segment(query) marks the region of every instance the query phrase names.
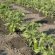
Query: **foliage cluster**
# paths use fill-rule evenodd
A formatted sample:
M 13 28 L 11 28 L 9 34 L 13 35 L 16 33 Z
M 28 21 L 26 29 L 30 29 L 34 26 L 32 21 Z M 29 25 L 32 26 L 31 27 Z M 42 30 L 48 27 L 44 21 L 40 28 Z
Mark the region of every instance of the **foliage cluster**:
M 24 13 L 23 13 L 20 11 L 15 10 L 11 10 L 9 6 L 7 5 L 9 4 L 1 3 L 0 5 L 0 9 L 1 13 L 0 11 L 0 17 L 5 21 L 5 25 L 6 25 L 9 31 L 10 32 L 14 32 L 15 30 L 15 28 L 19 28 L 23 20 L 24 15 L 25 17 Z
M 15 0 L 17 4 L 21 4 L 23 6 L 30 8 L 30 7 L 38 11 L 44 13 L 47 17 L 49 14 L 52 18 L 54 16 L 55 8 L 55 0 Z
M 40 33 L 38 30 L 38 28 L 40 25 L 34 22 L 32 22 L 27 25 L 25 30 L 22 35 L 23 35 L 24 38 L 25 36 L 26 40 L 27 38 L 28 44 L 37 55 L 39 54 L 42 55 L 55 55 L 55 47 L 54 49 L 55 43 L 55 38 L 54 38 L 51 36 L 44 33 Z

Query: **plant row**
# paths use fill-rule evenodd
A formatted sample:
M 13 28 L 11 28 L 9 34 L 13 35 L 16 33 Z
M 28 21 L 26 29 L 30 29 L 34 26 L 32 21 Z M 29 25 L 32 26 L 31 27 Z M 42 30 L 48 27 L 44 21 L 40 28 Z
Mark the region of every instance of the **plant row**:
M 12 10 L 8 3 L 0 3 L 0 18 L 4 20 L 5 22 L 4 26 L 5 25 L 6 26 L 10 33 L 15 32 L 16 28 L 17 30 L 21 30 L 22 31 L 21 35 L 26 38 L 26 39 L 28 42 L 29 48 L 30 46 L 35 53 L 35 54 L 39 55 L 37 54 L 44 55 L 55 55 L 55 38 L 51 36 L 44 33 L 40 33 L 38 30 L 38 29 L 41 25 L 39 23 L 33 22 L 26 23 L 24 22 L 24 18 L 25 14 L 21 12 L 16 10 Z
M 47 16 L 51 16 L 53 19 L 53 17 L 55 14 L 55 0 L 13 0 L 13 2 L 14 2 L 21 5 L 25 7 L 32 8 L 35 10 L 36 10 L 43 13 Z

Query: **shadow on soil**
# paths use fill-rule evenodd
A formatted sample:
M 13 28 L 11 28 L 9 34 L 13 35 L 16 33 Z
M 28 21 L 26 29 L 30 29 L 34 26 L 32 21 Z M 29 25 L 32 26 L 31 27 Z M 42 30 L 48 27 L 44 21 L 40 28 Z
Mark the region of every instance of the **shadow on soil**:
M 0 50 L 0 55 L 6 55 L 8 54 L 4 51 L 6 50 Z
M 55 29 L 50 29 L 46 31 L 42 31 L 45 33 L 49 35 L 50 34 L 55 34 Z
M 38 23 L 45 24 L 43 23 L 48 23 L 48 21 L 43 19 L 41 20 L 36 22 Z

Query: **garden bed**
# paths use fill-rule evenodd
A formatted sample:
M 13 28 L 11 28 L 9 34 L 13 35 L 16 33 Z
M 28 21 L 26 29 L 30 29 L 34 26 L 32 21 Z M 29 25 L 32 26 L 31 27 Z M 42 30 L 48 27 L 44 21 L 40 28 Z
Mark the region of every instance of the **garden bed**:
M 55 40 L 54 42 L 55 38 L 53 36 L 53 34 L 51 37 L 50 33 L 51 34 L 54 32 L 54 36 L 55 34 L 54 28 L 55 30 L 55 25 L 53 21 L 55 20 L 53 19 L 51 19 L 51 20 L 47 18 L 46 20 L 46 16 L 41 15 L 40 13 L 35 10 L 34 10 L 30 8 L 29 9 L 25 7 L 20 6 L 12 3 L 9 3 L 12 1 L 8 2 L 4 3 L 4 2 L 0 4 L 0 12 L 1 10 L 0 15 L 0 54 L 2 55 L 6 54 L 4 55 L 37 55 L 35 54 L 40 55 L 42 54 L 43 55 L 47 54 L 46 55 L 50 54 L 48 55 L 52 54 L 53 55 L 55 54 L 54 52 L 55 46 L 54 48 L 55 44 Z

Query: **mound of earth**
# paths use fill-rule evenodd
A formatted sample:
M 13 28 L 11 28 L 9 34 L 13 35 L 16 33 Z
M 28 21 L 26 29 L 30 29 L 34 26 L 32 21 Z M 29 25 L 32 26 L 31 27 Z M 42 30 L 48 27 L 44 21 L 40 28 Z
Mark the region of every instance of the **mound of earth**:
M 31 54 L 32 52 L 32 51 L 27 45 L 25 40 L 23 40 L 25 39 L 21 37 L 17 34 L 15 33 L 11 35 L 0 35 L 0 55 L 33 55 Z

